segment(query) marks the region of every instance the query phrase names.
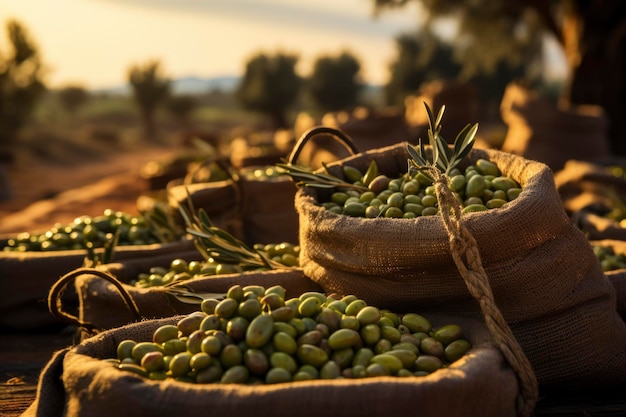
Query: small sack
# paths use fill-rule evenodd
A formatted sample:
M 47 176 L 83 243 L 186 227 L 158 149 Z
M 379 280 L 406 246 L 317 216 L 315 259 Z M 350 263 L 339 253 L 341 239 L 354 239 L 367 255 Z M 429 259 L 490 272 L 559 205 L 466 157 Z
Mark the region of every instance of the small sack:
M 183 207 L 188 207 L 190 201 L 194 211 L 201 209 L 206 211 L 214 225 L 226 231 L 249 245 L 260 243 L 296 243 L 298 238 L 298 216 L 293 205 L 296 188 L 287 177 L 265 178 L 249 178 L 242 174 L 237 174 L 226 180 L 186 184 L 179 180 L 168 185 L 168 199 L 171 210 L 176 214 Z M 182 224 L 182 217 L 178 213 L 177 217 Z
M 39 252 L 0 252 L 0 292 L 5 295 L 0 302 L 0 328 L 25 330 L 41 329 L 50 326 L 63 323 L 49 313 L 46 303 L 47 296 L 51 286 L 63 275 L 81 266 L 87 254 L 85 250 L 69 250 L 65 251 Z M 175 242 L 160 244 L 129 246 L 120 246 L 115 249 L 114 261 L 148 258 L 165 254 L 171 255 L 193 249 L 192 241 L 183 240 Z
M 169 317 L 173 315 L 187 314 L 199 309 L 199 304 L 204 297 L 222 297 L 233 284 L 251 285 L 263 282 L 266 286 L 281 285 L 291 293 L 302 293 L 306 291 L 321 291 L 320 287 L 312 281 L 308 280 L 300 268 L 219 275 L 193 278 L 175 287 L 160 287 L 140 288 L 127 284 L 141 272 L 145 272 L 150 266 L 167 266 L 172 258 L 151 258 L 150 263 L 130 262 L 107 265 L 99 269 L 84 268 L 76 270 L 60 279 L 51 290 L 49 298 L 50 309 L 55 315 L 71 324 L 79 326 L 83 331 L 83 336 L 93 334 L 140 320 Z M 74 313 L 67 308 L 61 296 L 66 287 L 73 282 L 79 301 L 78 313 Z M 190 253 L 185 259 L 192 260 L 199 255 Z
M 500 352 L 489 340 L 489 334 L 481 323 L 449 316 L 429 317 L 434 325 L 448 324 L 451 320 L 460 325 L 473 347 L 465 356 L 449 366 L 424 377 L 381 377 L 357 379 L 311 380 L 290 383 L 246 385 L 242 384 L 192 384 L 173 380 L 153 381 L 114 367 L 101 359 L 116 358 L 116 347 L 122 340 L 150 341 L 155 330 L 164 324 L 175 324 L 184 316 L 176 316 L 158 320 L 148 320 L 106 331 L 83 341 L 76 346 L 56 352 L 44 369 L 39 381 L 36 399 L 23 416 L 125 417 L 135 416 L 168 417 L 182 412 L 186 415 L 214 415 L 238 417 L 270 413 L 275 417 L 316 417 L 330 413 L 363 417 L 406 414 L 408 410 L 419 410 L 419 416 L 482 417 L 515 417 L 518 385 L 515 375 L 504 362 Z M 252 282 L 259 285 L 270 284 L 275 280 L 265 275 Z M 316 285 L 303 283 L 300 277 L 298 286 L 305 288 Z
M 499 151 L 473 149 L 468 156 L 468 163 L 483 158 L 494 162 L 503 174 L 517 181 L 524 188 L 519 197 L 501 208 L 484 212 L 464 214 L 460 222 L 472 237 L 480 255 L 472 261 L 481 263 L 498 307 L 531 364 L 541 388 L 545 390 L 573 390 L 606 385 L 626 383 L 626 326 L 615 310 L 615 291 L 602 271 L 585 235 L 572 224 L 563 207 L 555 188 L 552 173 L 546 165 Z M 460 243 L 459 239 L 451 240 L 441 216 L 418 217 L 414 219 L 358 218 L 335 214 L 316 204 L 325 190 L 304 187 L 296 194 L 296 208 L 300 216 L 300 258 L 305 274 L 327 291 L 354 294 L 372 304 L 386 308 L 430 312 L 445 312 L 460 316 L 479 317 L 482 306 L 472 296 L 457 265 L 451 245 Z M 370 162 L 375 159 L 381 172 L 392 178 L 406 172 L 408 155 L 405 143 L 362 153 L 328 165 L 329 174 L 343 178 L 342 165 L 351 165 L 365 172 Z
M 574 160 L 569 160 L 561 170 L 555 173 L 554 177 L 556 186 L 566 211 L 570 214 L 585 210 L 596 213 L 607 213 L 623 204 L 621 200 L 626 193 L 626 178 L 613 175 L 610 171 L 608 166 L 599 162 L 590 162 Z
M 581 230 L 589 240 L 617 240 L 626 241 L 626 229 L 617 221 L 589 211 L 583 210 L 572 214 L 572 219 L 577 228 Z

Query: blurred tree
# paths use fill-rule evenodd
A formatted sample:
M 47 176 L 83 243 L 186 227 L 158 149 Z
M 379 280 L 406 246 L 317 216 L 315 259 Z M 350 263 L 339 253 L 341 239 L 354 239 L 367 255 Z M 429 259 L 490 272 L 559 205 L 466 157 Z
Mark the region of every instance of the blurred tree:
M 196 97 L 190 94 L 170 95 L 165 102 L 165 106 L 168 112 L 181 124 L 182 128 L 191 128 L 191 115 L 198 106 L 198 101 Z
M 169 95 L 170 87 L 170 80 L 163 75 L 161 70 L 159 61 L 150 61 L 142 65 L 135 65 L 130 68 L 128 72 L 128 79 L 132 89 L 134 98 L 140 109 L 143 121 L 145 138 L 153 141 L 156 137 L 156 128 L 154 119 L 157 108 L 165 102 Z
M 456 79 L 461 71 L 460 65 L 455 62 L 451 45 L 444 42 L 428 29 L 417 31 L 417 35 L 403 34 L 396 38 L 397 57 L 390 66 L 390 78 L 385 88 L 386 100 L 389 105 L 402 105 L 404 98 L 409 94 L 414 94 L 423 83 L 439 79 Z
M 60 102 L 63 107 L 68 113 L 72 114 L 74 113 L 89 100 L 90 96 L 88 91 L 84 87 L 75 85 L 70 85 L 60 89 L 57 94 Z
M 15 146 L 18 134 L 30 116 L 36 104 L 46 90 L 43 79 L 44 71 L 36 45 L 30 38 L 27 29 L 19 22 L 15 20 L 9 20 L 7 24 L 7 31 L 12 50 L 7 53 L 0 52 L 0 200 L 7 200 L 11 194 L 6 172 L 6 167 L 14 161 Z
M 301 86 L 301 81 L 295 70 L 295 66 L 298 60 L 298 56 L 279 53 L 273 56 L 269 56 L 263 53 L 259 53 L 247 62 L 244 76 L 236 91 L 236 98 L 245 109 L 255 111 L 269 115 L 276 129 L 288 127 L 287 116 L 288 109 L 296 102 Z
M 347 110 L 357 105 L 363 85 L 359 79 L 360 64 L 357 58 L 349 52 L 345 51 L 336 56 L 321 56 L 315 61 L 312 73 L 308 81 L 308 90 L 315 105 L 324 112 L 331 111 Z
M 543 39 L 546 35 L 552 36 L 561 43 L 568 66 L 568 86 L 562 93 L 562 100 L 571 104 L 595 104 L 603 107 L 609 120 L 609 138 L 613 154 L 626 155 L 626 120 L 623 116 L 626 112 L 626 2 L 622 0 L 478 0 L 470 2 L 455 0 L 373 0 L 375 14 L 388 7 L 401 7 L 410 2 L 418 2 L 428 14 L 427 26 L 440 17 L 451 17 L 457 19 L 458 25 L 456 48 L 457 59 L 463 64 L 463 71 L 470 75 L 480 69 L 494 69 L 500 60 L 527 61 L 539 58 Z M 530 71 L 539 72 L 541 65 L 528 66 Z M 533 79 L 533 74 L 526 74 L 529 79 Z

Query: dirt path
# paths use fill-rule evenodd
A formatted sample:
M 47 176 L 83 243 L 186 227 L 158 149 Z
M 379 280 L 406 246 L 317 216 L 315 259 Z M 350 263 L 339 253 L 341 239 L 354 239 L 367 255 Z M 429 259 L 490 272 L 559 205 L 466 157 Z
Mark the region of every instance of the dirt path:
M 136 213 L 136 201 L 138 197 L 149 192 L 149 184 L 140 174 L 141 168 L 150 161 L 162 160 L 175 153 L 175 149 L 166 147 L 143 148 L 130 151 L 113 153 L 96 161 L 90 160 L 76 162 L 71 165 L 41 161 L 30 158 L 22 159 L 19 164 L 11 169 L 9 176 L 12 186 L 13 196 L 11 200 L 0 203 L 0 234 L 4 235 L 26 231 L 46 230 L 56 223 L 67 224 L 80 215 L 97 216 L 107 208 L 133 213 Z

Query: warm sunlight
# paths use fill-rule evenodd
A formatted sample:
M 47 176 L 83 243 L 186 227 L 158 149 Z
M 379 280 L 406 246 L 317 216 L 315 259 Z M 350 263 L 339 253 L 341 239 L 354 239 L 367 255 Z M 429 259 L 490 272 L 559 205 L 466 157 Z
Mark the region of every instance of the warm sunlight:
M 305 74 L 311 62 L 319 55 L 348 49 L 362 60 L 362 75 L 370 82 L 381 83 L 386 81 L 388 64 L 395 51 L 394 37 L 415 27 L 419 14 L 415 8 L 404 9 L 397 13 L 388 12 L 375 20 L 372 16 L 371 2 L 366 0 L 287 2 L 283 0 L 242 0 L 226 2 L 170 1 L 149 2 L 142 0 L 125 1 L 111 0 L 23 0 L 0 4 L 2 19 L 15 18 L 24 23 L 39 46 L 44 60 L 50 69 L 49 82 L 52 86 L 78 82 L 92 88 L 116 86 L 124 82 L 128 66 L 151 59 L 160 59 L 171 77 L 238 75 L 242 73 L 246 59 L 252 54 L 261 50 L 271 52 L 278 50 L 298 53 L 300 70 Z M 4 33 L 0 44 L 7 45 Z

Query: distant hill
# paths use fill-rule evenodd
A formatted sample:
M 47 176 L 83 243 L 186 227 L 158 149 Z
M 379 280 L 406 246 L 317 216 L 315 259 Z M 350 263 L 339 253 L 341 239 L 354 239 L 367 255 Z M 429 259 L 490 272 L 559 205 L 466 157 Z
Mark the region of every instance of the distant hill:
M 192 76 L 172 79 L 172 92 L 175 94 L 200 94 L 210 92 L 215 90 L 219 90 L 225 93 L 230 93 L 235 91 L 241 79 L 239 76 L 224 76 L 204 78 Z M 365 84 L 363 94 L 365 101 L 375 105 L 381 105 L 384 92 L 383 86 L 370 84 Z M 121 95 L 130 95 L 131 91 L 130 85 L 125 85 L 115 86 L 108 88 L 93 90 L 93 93 L 98 94 Z
M 191 76 L 189 77 L 184 77 L 172 80 L 172 92 L 175 94 L 199 94 L 216 90 L 220 90 L 224 92 L 229 92 L 234 90 L 240 81 L 240 77 L 236 76 L 225 76 L 205 78 Z M 92 92 L 99 94 L 128 95 L 131 91 L 130 85 L 126 85 L 114 86 L 109 88 L 97 89 Z

